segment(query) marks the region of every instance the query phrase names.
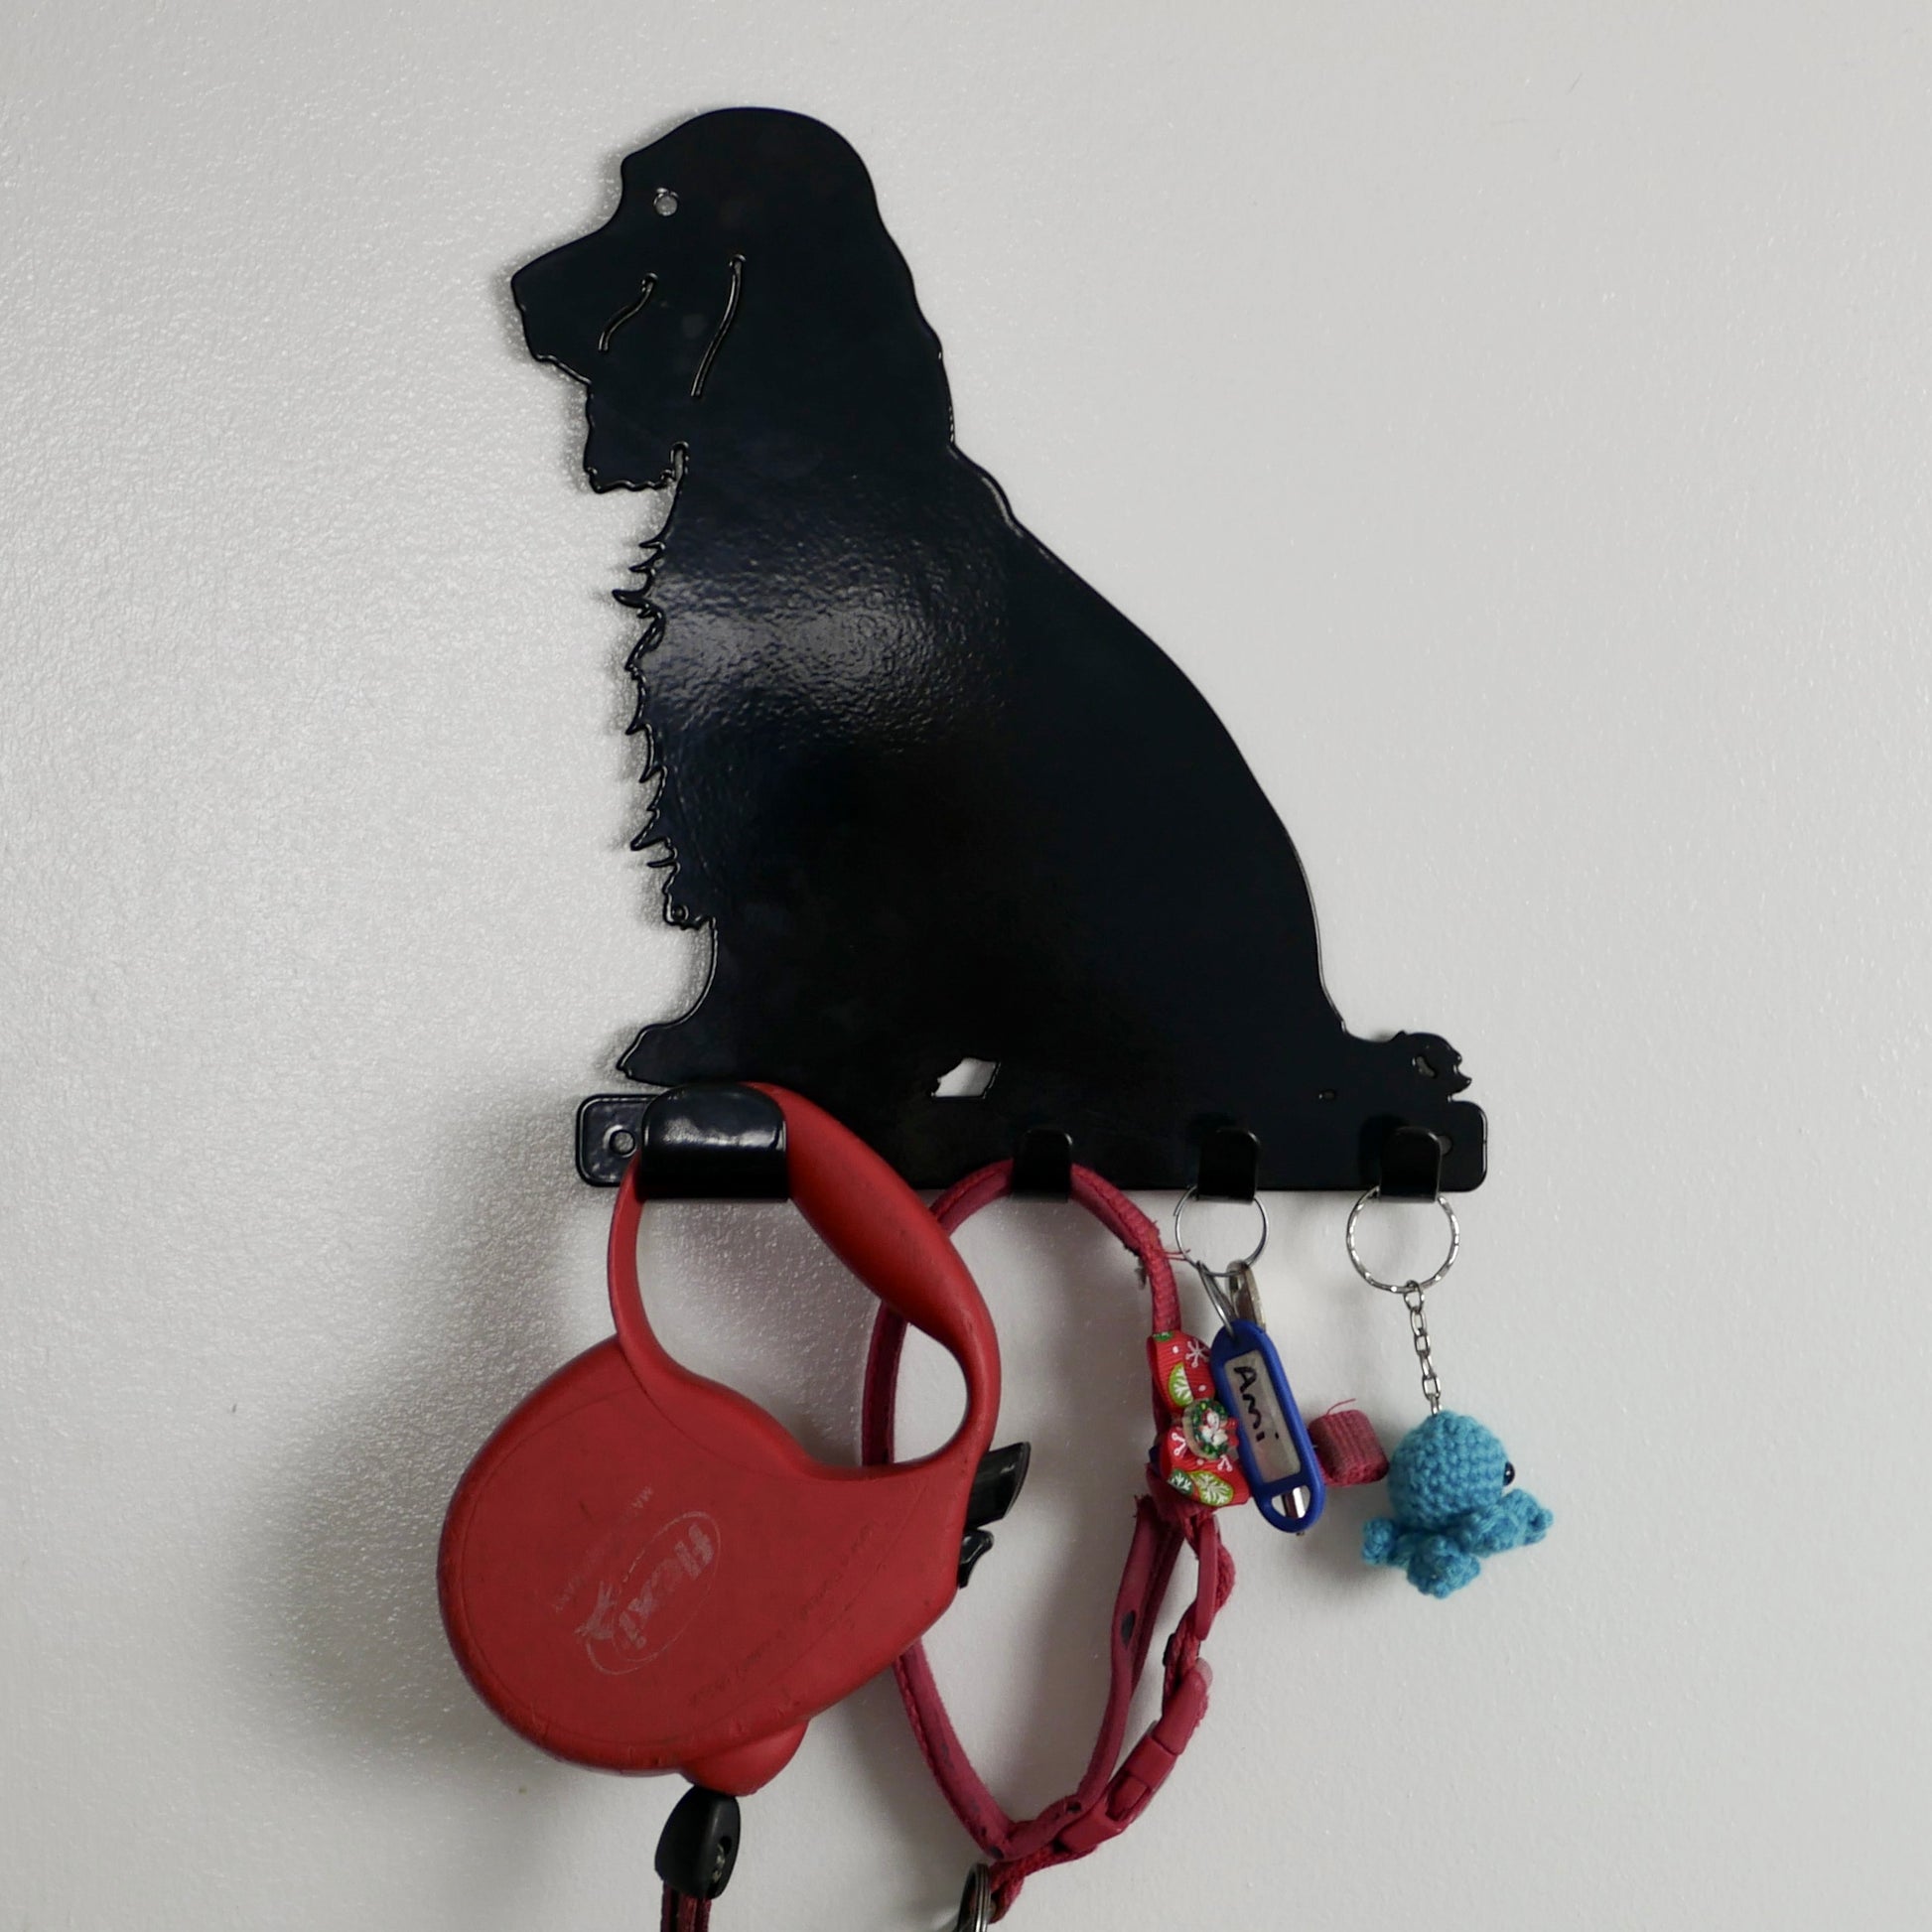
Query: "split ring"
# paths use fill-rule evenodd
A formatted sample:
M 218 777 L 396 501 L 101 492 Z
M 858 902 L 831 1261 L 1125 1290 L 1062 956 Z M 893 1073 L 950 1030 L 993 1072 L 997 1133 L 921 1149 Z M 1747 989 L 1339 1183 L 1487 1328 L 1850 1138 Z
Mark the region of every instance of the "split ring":
M 1198 1198 L 1196 1188 L 1191 1185 L 1179 1197 L 1173 1210 L 1173 1223 L 1175 1250 L 1180 1258 L 1192 1263 L 1197 1270 L 1203 1266 L 1193 1258 L 1181 1236 L 1180 1227 L 1182 1212 L 1189 1201 Z M 1264 1251 L 1269 1233 L 1269 1223 L 1265 1207 L 1257 1195 L 1249 1201 L 1260 1216 L 1260 1235 L 1252 1251 L 1241 1259 L 1243 1265 L 1252 1265 Z
M 974 1865 L 967 1876 L 955 1925 L 955 1932 L 988 1932 L 992 1922 L 992 1890 L 989 1866 L 982 1863 Z
M 1362 1194 L 1351 1210 L 1346 1223 L 1345 1241 L 1348 1257 L 1356 1273 L 1368 1285 L 1380 1291 L 1401 1295 L 1414 1291 L 1420 1293 L 1440 1283 L 1448 1274 L 1455 1261 L 1459 1248 L 1459 1228 L 1455 1214 L 1448 1200 L 1438 1195 L 1434 1203 L 1441 1208 L 1448 1220 L 1449 1235 L 1449 1252 L 1435 1272 L 1423 1280 L 1398 1283 L 1380 1279 L 1365 1266 L 1356 1247 L 1356 1224 L 1363 1209 L 1369 1202 L 1381 1198 L 1381 1190 L 1378 1184 Z

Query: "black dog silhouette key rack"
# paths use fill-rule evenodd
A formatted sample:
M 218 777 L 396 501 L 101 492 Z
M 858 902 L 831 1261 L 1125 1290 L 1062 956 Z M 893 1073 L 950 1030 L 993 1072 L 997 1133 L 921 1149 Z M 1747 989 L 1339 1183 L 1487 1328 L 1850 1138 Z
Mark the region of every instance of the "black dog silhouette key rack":
M 1020 1152 L 1029 1183 L 1050 1192 L 1070 1152 L 1122 1185 L 1240 1196 L 1263 1189 L 1472 1188 L 1484 1175 L 1484 1122 L 1448 1041 L 1422 1033 L 1372 1042 L 1347 1033 L 1320 980 L 1314 912 L 1295 846 L 1226 729 L 1173 660 L 1015 520 L 997 482 L 956 449 L 942 355 L 857 153 L 829 127 L 793 113 L 739 108 L 698 116 L 623 162 L 621 204 L 604 226 L 522 267 L 512 284 L 530 349 L 586 389 L 586 471 L 595 489 L 674 490 L 672 511 L 620 596 L 642 626 L 629 660 L 652 804 L 635 845 L 657 848 L 667 920 L 711 935 L 709 983 L 682 1018 L 642 1028 L 619 1067 L 640 1090 L 593 1097 L 579 1112 L 577 1161 L 586 1179 L 614 1184 L 635 1143 L 649 1088 L 757 1077 L 809 1095 L 924 1188 Z

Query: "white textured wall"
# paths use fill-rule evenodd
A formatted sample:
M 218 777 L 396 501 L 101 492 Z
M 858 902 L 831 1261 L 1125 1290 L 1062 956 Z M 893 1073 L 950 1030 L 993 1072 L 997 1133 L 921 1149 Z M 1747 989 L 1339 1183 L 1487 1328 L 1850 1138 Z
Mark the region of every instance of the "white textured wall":
M 1450 1399 L 1495 1421 L 1559 1527 L 1444 1606 L 1349 1558 L 1357 1498 L 1317 1549 L 1234 1522 L 1243 1584 L 1213 1641 L 1217 1703 L 1177 1780 L 1130 1837 L 1030 1889 L 1013 1922 L 1104 1932 L 1191 1923 L 1528 1932 L 1922 1923 L 1932 1546 L 1909 1513 L 1932 1369 L 1927 1079 L 1932 22 L 1914 5 L 1545 6 L 664 4 L 13 4 L 0 22 L 0 1924 L 20 1932 L 437 1931 L 655 1924 L 649 1851 L 674 1791 L 552 1765 L 494 1725 L 444 1653 L 430 1576 L 439 1511 L 470 1449 L 539 1374 L 602 1331 L 602 1199 L 570 1176 L 569 1116 L 636 1023 L 681 1005 L 690 958 L 643 910 L 613 582 L 637 505 L 583 486 L 571 390 L 520 352 L 505 275 L 607 208 L 620 156 L 695 109 L 748 100 L 818 112 L 860 146 L 949 357 L 962 446 L 1003 480 L 1021 516 L 1167 646 L 1226 713 L 1303 848 L 1323 921 L 1330 988 L 1355 1029 L 1436 1028 L 1462 1046 L 1494 1143 L 1435 1327 Z M 1083 1759 L 1139 1442 L 1138 1305 L 1103 1242 L 1035 1207 L 973 1230 L 1008 1343 L 1011 1433 L 1038 1443 L 1034 1488 L 936 1643 L 970 1738 L 1017 1800 L 1061 1790 Z M 800 1761 L 759 1801 L 719 1928 L 929 1929 L 947 1918 L 968 1855 L 879 1684 L 815 1725 Z M 850 1440 L 865 1309 L 786 1218 L 686 1207 L 653 1233 L 654 1307 L 675 1346 L 737 1373 L 822 1447 Z M 1307 1396 L 1357 1395 L 1393 1434 L 1419 1411 L 1400 1313 L 1345 1274 L 1338 1199 L 1281 1200 L 1263 1284 Z

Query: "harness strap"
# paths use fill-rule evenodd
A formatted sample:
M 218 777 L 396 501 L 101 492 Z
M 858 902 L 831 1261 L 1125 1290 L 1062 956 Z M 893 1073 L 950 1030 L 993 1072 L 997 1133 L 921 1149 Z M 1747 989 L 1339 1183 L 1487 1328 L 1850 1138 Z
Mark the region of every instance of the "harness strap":
M 1109 1690 L 1094 1750 L 1078 1786 L 1030 1820 L 1012 1819 L 973 1768 L 946 1712 L 922 1644 L 916 1642 L 893 1666 L 916 1740 L 950 1806 L 989 1860 L 994 1919 L 1004 1916 L 1028 1875 L 1084 1856 L 1131 1825 L 1169 1776 L 1206 1710 L 1211 1673 L 1198 1652 L 1234 1584 L 1234 1563 L 1221 1544 L 1215 1511 L 1183 1495 L 1150 1471 L 1111 1618 Z M 1089 1169 L 1073 1168 L 1069 1195 L 1116 1235 L 1141 1264 L 1151 1293 L 1155 1333 L 1178 1329 L 1179 1311 L 1173 1271 L 1158 1230 L 1125 1196 Z M 874 1332 L 865 1385 L 862 1450 L 868 1464 L 893 1458 L 897 1382 L 906 1324 L 892 1309 L 882 1308 Z M 1153 1725 L 1122 1758 L 1130 1703 L 1147 1666 L 1157 1616 L 1183 1546 L 1194 1552 L 1197 1587 L 1165 1646 L 1161 1710 Z M 979 1208 L 1012 1191 L 1010 1161 L 971 1173 L 933 1204 L 933 1213 L 949 1234 Z M 1152 1408 L 1157 1434 L 1170 1422 L 1156 1398 Z

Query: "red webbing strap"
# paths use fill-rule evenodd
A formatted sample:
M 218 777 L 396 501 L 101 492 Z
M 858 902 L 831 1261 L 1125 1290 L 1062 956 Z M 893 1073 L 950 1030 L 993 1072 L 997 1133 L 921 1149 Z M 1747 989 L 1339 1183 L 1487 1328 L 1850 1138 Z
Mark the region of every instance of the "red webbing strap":
M 710 1902 L 684 1894 L 667 1885 L 664 1890 L 660 1932 L 705 1932 L 709 1924 L 711 1907 Z
M 1093 1753 L 1076 1789 L 1028 1821 L 1009 1818 L 975 1771 L 948 1718 L 922 1645 L 914 1644 L 894 1667 L 916 1741 L 955 1814 L 990 1860 L 994 1918 L 1002 1917 L 1031 1873 L 1083 1856 L 1131 1825 L 1168 1776 L 1206 1710 L 1210 1673 L 1197 1654 L 1234 1583 L 1234 1565 L 1220 1543 L 1215 1513 L 1149 1473 L 1149 1492 L 1137 1502 L 1135 1528 L 1110 1624 L 1110 1688 Z M 1157 1228 L 1123 1195 L 1091 1171 L 1074 1167 L 1070 1195 L 1117 1235 L 1142 1264 L 1152 1296 L 1155 1333 L 1180 1326 L 1173 1271 Z M 1129 1708 L 1153 1645 L 1154 1623 L 1183 1545 L 1195 1552 L 1198 1586 L 1165 1647 L 1161 1715 L 1121 1760 Z M 897 1379 L 906 1324 L 889 1309 L 882 1309 L 875 1329 L 866 1379 L 862 1444 L 867 1463 L 892 1460 Z M 1012 1163 L 1002 1163 L 969 1175 L 934 1203 L 933 1212 L 949 1233 L 981 1207 L 1011 1191 Z M 1169 1420 L 1151 1391 L 1157 1435 Z

